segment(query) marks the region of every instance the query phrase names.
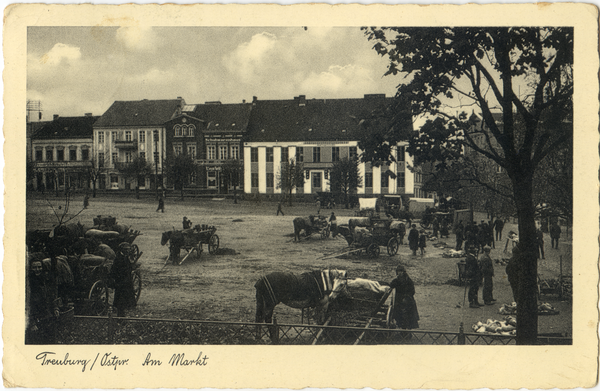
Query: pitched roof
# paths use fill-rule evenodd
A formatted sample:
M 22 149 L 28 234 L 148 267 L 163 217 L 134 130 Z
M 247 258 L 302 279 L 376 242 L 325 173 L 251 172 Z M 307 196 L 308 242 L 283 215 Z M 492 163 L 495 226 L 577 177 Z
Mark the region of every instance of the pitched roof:
M 59 117 L 47 123 L 43 126 L 36 130 L 32 136 L 32 140 L 41 139 L 61 139 L 92 138 L 93 132 L 93 124 L 101 117 L 97 116 L 82 116 L 78 117 Z
M 238 130 L 245 131 L 247 128 L 252 108 L 252 104 L 248 103 L 232 104 L 218 104 L 213 103 L 209 104 L 197 104 L 195 110 L 191 115 L 205 122 L 205 128 L 207 131 L 230 130 Z
M 95 127 L 128 126 L 161 126 L 179 112 L 180 106 L 183 102 L 183 99 L 165 100 L 148 100 L 144 99 L 139 101 L 115 101 L 111 106 L 100 118 L 95 125 Z
M 394 98 L 387 98 L 383 94 L 365 95 L 365 99 L 306 99 L 303 95 L 290 100 L 254 100 L 247 137 L 248 140 L 261 142 L 286 141 L 352 141 L 359 140 L 364 135 L 365 129 L 361 124 L 362 120 L 372 117 L 372 113 L 378 110 L 383 110 L 394 102 Z M 389 120 L 380 121 L 381 127 L 389 127 Z M 412 131 L 412 118 L 409 114 L 409 125 Z

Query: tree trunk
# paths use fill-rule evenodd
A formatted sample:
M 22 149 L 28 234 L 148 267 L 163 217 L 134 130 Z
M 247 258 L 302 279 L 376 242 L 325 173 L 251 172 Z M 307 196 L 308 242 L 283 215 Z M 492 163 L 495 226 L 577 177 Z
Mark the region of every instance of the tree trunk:
M 290 189 L 289 191 L 288 206 L 290 206 L 291 208 L 292 204 L 292 193 L 293 189 Z
M 522 253 L 519 271 L 519 297 L 517 301 L 517 345 L 531 345 L 537 343 L 538 323 L 538 316 L 537 312 L 538 302 L 537 279 L 537 254 L 539 253 L 536 235 L 535 210 L 532 195 L 532 178 L 528 175 L 521 175 L 513 180 L 514 195 L 518 218 L 519 240 L 519 247 Z
M 239 203 L 237 201 L 237 197 L 236 186 L 235 183 L 233 187 L 234 197 L 234 204 L 235 204 Z
M 184 187 L 182 184 L 181 189 L 181 201 L 185 200 L 184 199 Z
M 95 198 L 96 196 L 96 180 L 92 181 L 92 197 Z

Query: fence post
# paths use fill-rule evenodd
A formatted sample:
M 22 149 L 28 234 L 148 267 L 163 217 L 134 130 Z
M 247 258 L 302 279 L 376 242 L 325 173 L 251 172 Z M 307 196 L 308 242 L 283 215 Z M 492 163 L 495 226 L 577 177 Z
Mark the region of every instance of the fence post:
M 114 321 L 113 316 L 112 307 L 109 307 L 108 314 L 108 340 L 109 344 L 112 344 L 114 339 Z
M 276 318 L 274 315 L 270 332 L 272 341 L 273 344 L 278 345 L 279 343 L 279 327 L 278 327 Z
M 464 326 L 463 322 L 461 322 L 459 328 L 459 332 L 457 341 L 458 345 L 465 345 L 466 343 L 466 338 L 464 332 Z

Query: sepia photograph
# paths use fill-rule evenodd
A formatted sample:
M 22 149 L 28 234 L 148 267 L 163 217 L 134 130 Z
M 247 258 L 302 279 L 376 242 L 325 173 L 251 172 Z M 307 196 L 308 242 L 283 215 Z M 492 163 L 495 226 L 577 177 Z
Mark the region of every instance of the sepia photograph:
M 356 20 L 312 23 L 305 16 L 294 23 L 271 23 L 263 16 L 250 23 L 178 23 L 182 7 L 170 6 L 168 23 L 159 20 L 163 11 L 147 9 L 160 21 L 126 22 L 147 6 L 119 10 L 120 18 L 109 18 L 115 7 L 107 6 L 100 13 L 91 5 L 79 9 L 84 17 L 78 24 L 72 15 L 49 23 L 18 23 L 22 43 L 14 53 L 22 67 L 14 81 L 20 100 L 10 99 L 11 82 L 5 82 L 5 97 L 16 111 L 5 145 L 7 167 L 14 153 L 22 171 L 13 197 L 20 234 L 10 241 L 4 271 L 13 280 L 3 302 L 12 301 L 10 342 L 5 338 L 5 384 L 13 364 L 6 362 L 13 345 L 38 372 L 59 371 L 89 373 L 92 377 L 121 372 L 172 374 L 172 381 L 120 383 L 115 377 L 101 381 L 103 387 L 191 387 L 177 373 L 207 373 L 224 366 L 240 352 L 287 365 L 296 349 L 304 359 L 323 354 L 376 355 L 391 369 L 396 355 L 429 357 L 468 350 L 485 361 L 508 360 L 523 349 L 543 348 L 552 357 L 581 356 L 580 377 L 569 376 L 569 386 L 592 386 L 597 374 L 598 192 L 598 80 L 593 78 L 589 89 L 583 79 L 598 73 L 597 8 L 578 5 L 565 20 L 483 24 L 469 18 L 457 25 L 398 22 L 371 14 L 361 21 L 359 8 L 349 8 Z M 344 382 L 329 382 L 299 383 L 266 378 L 266 386 L 409 387 L 412 383 Z M 594 11 L 596 35 L 583 38 L 575 14 Z M 51 6 L 22 5 L 4 12 L 14 22 L 21 11 L 63 13 Z M 98 387 L 78 382 L 60 385 L 38 378 L 10 384 L 43 387 Z M 470 388 L 458 371 L 458 381 L 435 380 L 425 388 Z M 493 383 L 472 386 L 527 387 L 532 383 L 497 378 Z M 237 6 L 235 13 L 261 14 L 259 6 Z M 257 387 L 254 380 L 223 383 L 226 387 Z M 539 388 L 566 386 L 559 381 L 532 384 Z M 596 49 L 585 62 L 579 53 L 588 46 Z M 225 12 L 201 7 L 199 16 Z M 342 16 L 323 4 L 323 15 Z M 272 5 L 265 7 L 286 17 L 290 14 Z M 217 386 L 215 373 L 210 382 L 192 387 Z

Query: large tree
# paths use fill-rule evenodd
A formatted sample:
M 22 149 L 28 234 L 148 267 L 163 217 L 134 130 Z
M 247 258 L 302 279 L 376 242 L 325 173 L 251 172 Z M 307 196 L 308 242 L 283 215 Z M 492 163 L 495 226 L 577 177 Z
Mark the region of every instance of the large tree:
M 169 157 L 166 162 L 166 174 L 176 190 L 180 190 L 181 200 L 184 200 L 184 187 L 190 183 L 190 179 L 197 171 L 198 167 L 197 165 L 190 155 L 179 154 L 181 155 Z
M 237 188 L 240 184 L 240 179 L 243 172 L 243 167 L 242 163 L 238 160 L 234 159 L 229 159 L 223 162 L 221 174 L 224 181 L 227 189 L 231 186 L 233 186 L 234 196 L 234 204 L 237 204 Z
M 136 198 L 139 199 L 139 182 L 145 182 L 145 178 L 152 173 L 152 165 L 144 158 L 139 156 L 135 156 L 131 162 L 119 163 L 117 165 L 118 170 L 124 177 L 127 182 L 135 181 L 136 185 L 135 190 L 136 194 Z
M 362 176 L 359 175 L 358 160 L 345 157 L 333 163 L 329 176 L 330 190 L 335 194 L 343 194 L 346 208 L 349 208 L 349 194 L 356 191 L 362 184 Z
M 410 104 L 413 115 L 437 117 L 441 121 L 430 134 L 411 140 L 411 147 L 415 157 L 438 155 L 436 159 L 442 167 L 446 160 L 454 160 L 465 147 L 493 161 L 505 170 L 512 184 L 512 194 L 518 216 L 520 245 L 524 253 L 519 266 L 519 282 L 517 344 L 535 344 L 537 340 L 537 276 L 535 207 L 533 193 L 534 175 L 541 162 L 570 137 L 571 127 L 565 125 L 572 116 L 572 100 L 573 28 L 532 27 L 474 28 L 364 28 L 367 38 L 375 42 L 374 49 L 390 61 L 386 75 L 405 74 L 405 82 L 399 85 L 397 97 Z M 486 127 L 475 131 L 466 112 L 457 113 L 456 106 L 468 106 L 481 112 Z M 499 107 L 501 118 L 497 123 L 492 111 L 495 106 Z M 517 132 L 516 117 L 521 118 L 521 128 Z M 393 131 L 387 142 L 396 143 Z
M 294 189 L 303 187 L 305 180 L 303 164 L 302 163 L 298 163 L 292 158 L 287 161 L 281 161 L 280 171 L 277 177 L 277 188 L 282 190 L 285 198 L 287 194 L 289 206 L 292 206 L 292 194 Z

